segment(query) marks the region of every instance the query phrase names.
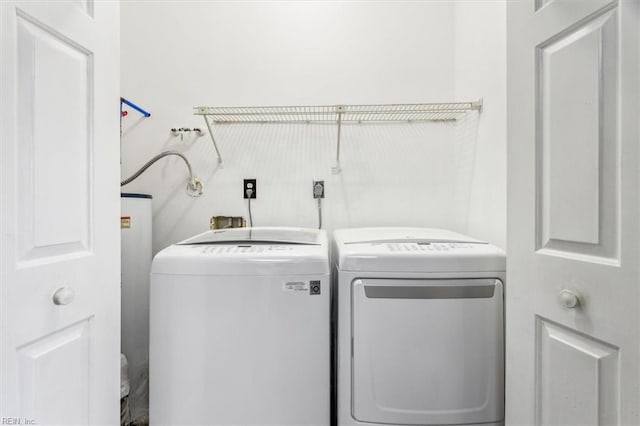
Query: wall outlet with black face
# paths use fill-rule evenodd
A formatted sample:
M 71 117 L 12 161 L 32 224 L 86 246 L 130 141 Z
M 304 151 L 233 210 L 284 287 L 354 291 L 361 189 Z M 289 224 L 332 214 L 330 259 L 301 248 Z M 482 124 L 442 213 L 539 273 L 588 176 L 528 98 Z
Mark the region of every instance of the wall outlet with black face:
M 314 180 L 313 183 L 313 197 L 314 199 L 323 198 L 325 197 L 325 190 L 324 181 L 322 180 Z
M 255 179 L 244 179 L 243 192 L 243 198 L 246 199 L 250 198 L 252 199 L 256 199 L 257 197 L 257 180 Z

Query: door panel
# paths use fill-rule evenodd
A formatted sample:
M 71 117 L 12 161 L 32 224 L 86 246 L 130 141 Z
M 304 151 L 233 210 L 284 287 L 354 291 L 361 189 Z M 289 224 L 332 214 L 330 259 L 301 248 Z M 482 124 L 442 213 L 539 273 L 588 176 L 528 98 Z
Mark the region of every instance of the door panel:
M 538 246 L 542 254 L 567 256 L 578 259 L 593 256 L 604 262 L 617 262 L 618 248 L 617 204 L 619 188 L 618 174 L 617 107 L 618 97 L 617 9 L 610 6 L 593 15 L 546 41 L 536 46 L 537 96 L 537 182 L 539 226 Z
M 0 417 L 29 419 L 38 424 L 117 424 L 119 420 L 120 263 L 119 200 L 119 9 L 117 1 L 0 1 L 0 191 L 2 198 L 0 209 Z
M 536 373 L 536 425 L 566 425 L 570 424 L 583 425 L 618 424 L 619 348 L 596 340 L 590 337 L 542 318 L 538 317 L 536 323 L 537 327 L 536 344 L 537 348 Z
M 17 166 L 18 200 L 19 204 L 18 227 L 20 262 L 37 260 L 44 261 L 55 256 L 89 254 L 90 229 L 89 190 L 92 183 L 89 172 L 93 148 L 92 126 L 92 57 L 89 51 L 69 40 L 24 12 L 20 12 L 17 17 L 18 38 L 17 43 L 18 73 L 17 101 L 20 132 L 17 136 L 18 161 Z M 53 107 L 57 104 L 64 105 L 63 109 Z M 59 167 L 67 163 L 73 167 Z M 58 72 L 47 72 L 54 69 Z
M 27 344 L 17 349 L 19 370 L 19 391 L 22 413 L 28 413 L 31 419 L 46 419 L 53 424 L 76 424 L 83 425 L 90 424 L 89 414 L 90 406 L 89 393 L 91 388 L 90 377 L 91 370 L 90 327 L 90 320 L 88 319 Z
M 507 2 L 508 36 L 508 261 L 506 303 L 506 424 L 514 425 L 639 424 L 640 377 L 639 202 L 639 136 L 636 113 L 639 109 L 639 41 L 640 4 L 639 0 L 529 1 Z M 573 291 L 575 299 L 562 297 Z
M 362 422 L 397 424 L 458 424 L 503 421 L 503 331 L 502 324 L 503 285 L 498 279 L 370 279 L 352 281 L 352 393 L 354 418 Z

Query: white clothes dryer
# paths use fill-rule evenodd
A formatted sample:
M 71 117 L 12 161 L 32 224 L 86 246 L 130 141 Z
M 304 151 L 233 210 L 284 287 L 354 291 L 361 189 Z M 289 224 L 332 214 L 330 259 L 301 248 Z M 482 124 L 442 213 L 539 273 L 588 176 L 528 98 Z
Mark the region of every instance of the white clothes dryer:
M 466 236 L 443 230 L 416 228 L 360 228 L 334 231 L 336 276 L 334 293 L 337 297 L 337 422 L 339 426 L 356 425 L 502 425 L 504 420 L 504 357 L 503 300 L 506 260 L 501 249 Z
M 206 232 L 162 250 L 153 259 L 150 288 L 150 423 L 154 425 L 229 425 L 328 426 L 330 418 L 330 296 L 328 246 L 325 231 L 290 228 L 240 228 Z

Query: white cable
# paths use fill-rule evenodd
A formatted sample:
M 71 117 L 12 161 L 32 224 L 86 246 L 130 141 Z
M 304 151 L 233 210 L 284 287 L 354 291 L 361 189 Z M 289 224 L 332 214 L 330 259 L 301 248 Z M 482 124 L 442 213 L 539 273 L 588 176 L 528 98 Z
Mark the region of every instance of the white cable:
M 252 226 L 252 219 L 251 204 L 251 200 L 253 192 L 253 190 L 252 189 L 246 189 L 248 207 L 249 219 L 249 224 L 251 228 Z
M 322 211 L 321 202 L 324 190 L 324 186 L 322 182 L 317 182 L 314 186 L 313 190 L 314 196 L 318 201 L 318 223 L 319 221 L 318 229 L 322 229 Z

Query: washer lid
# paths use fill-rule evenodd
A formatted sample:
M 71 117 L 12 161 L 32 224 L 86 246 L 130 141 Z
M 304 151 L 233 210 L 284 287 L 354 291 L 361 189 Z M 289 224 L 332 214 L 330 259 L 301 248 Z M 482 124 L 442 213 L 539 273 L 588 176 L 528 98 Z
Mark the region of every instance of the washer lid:
M 506 267 L 505 253 L 500 249 L 483 241 L 447 230 L 424 228 L 408 228 L 394 227 L 392 228 L 363 228 L 338 230 L 334 232 L 337 256 L 338 269 L 348 271 L 401 272 L 463 272 L 504 271 Z
M 325 231 L 299 228 L 236 228 L 225 230 L 207 231 L 164 249 L 154 257 L 151 270 L 152 274 L 195 275 L 288 275 L 328 274 L 329 270 L 327 237 Z
M 301 228 L 267 227 L 256 227 L 254 228 L 237 228 L 208 231 L 190 238 L 179 243 L 180 245 L 195 244 L 230 244 L 237 243 L 241 244 L 248 243 L 293 244 L 312 245 L 321 245 L 324 239 L 325 242 L 327 237 L 323 235 L 323 231 Z

